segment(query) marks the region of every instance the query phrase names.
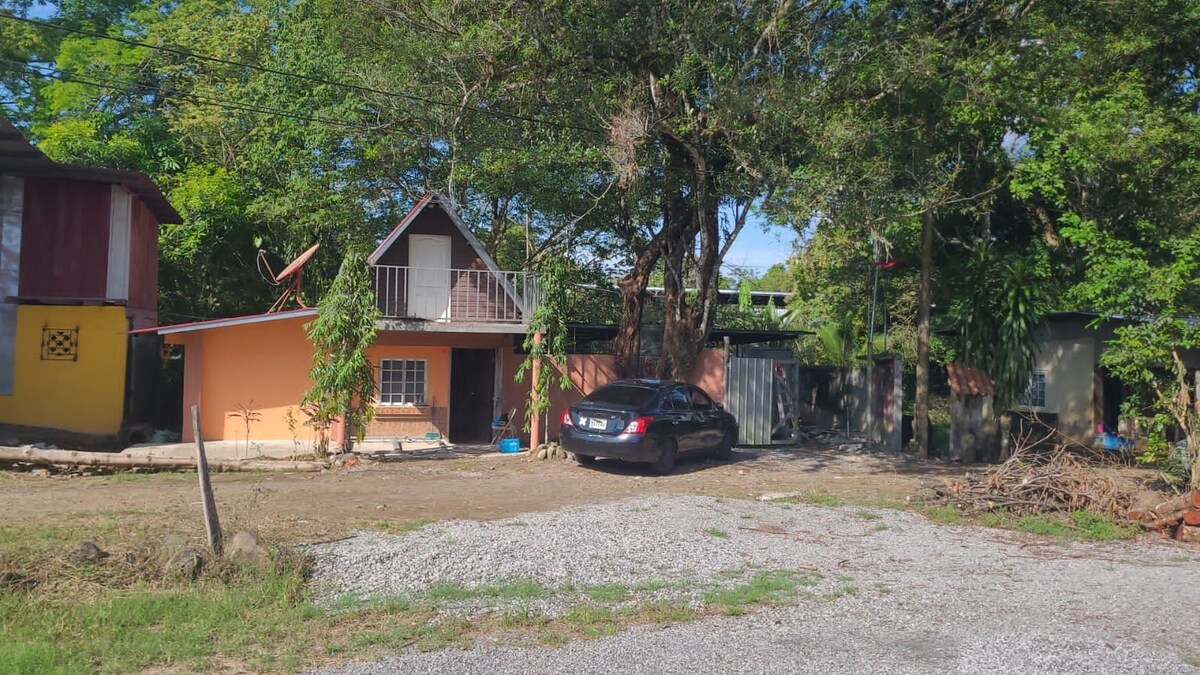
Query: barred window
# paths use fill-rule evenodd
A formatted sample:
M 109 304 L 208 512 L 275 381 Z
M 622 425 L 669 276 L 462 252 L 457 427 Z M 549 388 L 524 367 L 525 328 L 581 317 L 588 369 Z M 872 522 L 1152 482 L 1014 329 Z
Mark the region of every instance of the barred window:
M 379 398 L 381 405 L 414 405 L 419 406 L 425 404 L 427 388 L 427 361 L 423 359 L 381 359 Z
M 1046 373 L 1043 371 L 1034 371 L 1030 373 L 1029 382 L 1027 388 L 1018 401 L 1020 405 L 1033 408 L 1044 408 L 1046 405 Z

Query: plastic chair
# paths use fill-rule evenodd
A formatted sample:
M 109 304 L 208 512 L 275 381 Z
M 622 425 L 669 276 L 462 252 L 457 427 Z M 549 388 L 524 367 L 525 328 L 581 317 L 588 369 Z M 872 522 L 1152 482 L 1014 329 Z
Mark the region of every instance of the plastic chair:
M 516 408 L 512 408 L 507 414 L 503 415 L 499 418 L 492 420 L 491 429 L 492 432 L 491 445 L 498 445 L 501 440 L 507 437 L 516 435 L 516 431 L 512 426 L 512 421 L 515 417 Z

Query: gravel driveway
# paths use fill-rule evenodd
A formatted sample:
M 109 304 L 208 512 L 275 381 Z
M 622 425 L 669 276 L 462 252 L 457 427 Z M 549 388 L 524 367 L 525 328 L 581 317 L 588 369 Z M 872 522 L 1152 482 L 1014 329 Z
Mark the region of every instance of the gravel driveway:
M 573 641 L 559 648 L 514 646 L 485 636 L 471 650 L 451 649 L 428 653 L 404 652 L 378 663 L 354 664 L 322 672 L 588 673 L 803 672 L 1195 672 L 1183 659 L 1200 656 L 1200 628 L 1191 620 L 1200 604 L 1200 554 L 1164 544 L 1063 544 L 999 530 L 933 524 L 917 514 L 884 509 L 829 508 L 695 497 L 662 496 L 485 522 L 456 521 L 434 524 L 403 536 L 369 534 L 315 547 L 317 580 L 329 594 L 366 596 L 417 595 L 436 585 L 479 587 L 533 579 L 557 591 L 522 603 L 552 617 L 579 600 L 572 590 L 597 584 L 621 584 L 672 601 L 699 604 L 708 588 L 739 583 L 756 570 L 812 570 L 813 585 L 788 606 L 758 608 L 746 616 L 710 618 L 666 626 L 645 624 L 606 638 Z M 446 610 L 465 614 L 504 609 L 505 600 L 475 598 Z

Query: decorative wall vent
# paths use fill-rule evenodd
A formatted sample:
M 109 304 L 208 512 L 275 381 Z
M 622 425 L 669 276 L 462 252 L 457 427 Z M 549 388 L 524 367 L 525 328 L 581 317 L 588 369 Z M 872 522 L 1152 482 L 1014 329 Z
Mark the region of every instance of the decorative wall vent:
M 64 329 L 44 327 L 42 335 L 41 360 L 51 360 L 78 361 L 78 340 L 79 328 Z

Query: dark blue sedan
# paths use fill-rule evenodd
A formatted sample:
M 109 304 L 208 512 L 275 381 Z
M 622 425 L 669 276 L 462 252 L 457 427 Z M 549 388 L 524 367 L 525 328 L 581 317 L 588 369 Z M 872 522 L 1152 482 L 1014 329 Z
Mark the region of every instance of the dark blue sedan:
M 683 382 L 646 379 L 617 380 L 599 388 L 563 412 L 559 437 L 563 448 L 572 454 L 579 464 L 591 464 L 597 457 L 651 463 L 655 473 L 670 474 L 678 457 L 689 454 L 710 453 L 721 459 L 729 459 L 738 436 L 737 420 L 699 388 Z

